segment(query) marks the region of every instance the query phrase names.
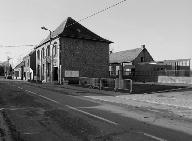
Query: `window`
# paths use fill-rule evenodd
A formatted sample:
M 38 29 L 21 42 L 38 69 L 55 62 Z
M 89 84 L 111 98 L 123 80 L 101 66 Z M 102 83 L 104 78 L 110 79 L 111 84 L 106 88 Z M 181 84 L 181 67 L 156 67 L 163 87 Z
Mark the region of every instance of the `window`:
M 42 58 L 45 58 L 45 52 L 43 47 L 42 52 Z
M 50 46 L 51 45 L 47 46 L 47 50 L 46 55 L 49 56 L 50 56 Z
M 37 58 L 40 59 L 40 51 L 38 49 L 37 54 Z
M 27 65 L 29 68 L 29 58 L 27 61 Z
M 38 65 L 37 68 L 37 76 L 40 76 L 40 65 Z
M 47 76 L 50 76 L 51 64 L 49 62 L 47 65 L 47 74 L 48 72 Z
M 54 42 L 53 48 L 52 52 L 53 50 L 53 56 L 56 56 L 57 54 L 57 42 Z
M 41 49 L 41 61 L 43 57 L 43 51 Z
M 144 57 L 141 57 L 141 62 L 144 62 Z
M 119 75 L 120 66 L 116 66 L 116 75 Z

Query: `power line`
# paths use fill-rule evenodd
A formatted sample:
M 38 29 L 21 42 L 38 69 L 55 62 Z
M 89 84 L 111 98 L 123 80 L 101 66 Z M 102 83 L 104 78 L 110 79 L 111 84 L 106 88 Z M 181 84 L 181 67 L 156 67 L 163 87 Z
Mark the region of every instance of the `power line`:
M 104 12 L 116 6 L 125 2 L 126 1 L 128 0 L 122 0 L 122 1 L 115 3 L 99 11 L 92 14 L 91 15 L 84 18 L 78 21 L 79 22 L 80 22 L 92 17 Z
M 5 47 L 9 48 L 10 46 L 10 48 L 15 47 L 27 47 L 25 46 L 30 47 L 36 46 L 34 45 L 28 44 L 30 45 L 14 45 L 16 46 L 12 45 L 0 45 L 0 47 Z
M 73 25 L 78 22 L 81 22 L 90 18 L 104 12 L 114 7 L 118 6 L 118 5 L 123 3 L 127 1 L 128 0 L 122 0 L 122 1 L 115 3 L 103 9 L 88 16 L 79 20 L 79 21 L 73 23 L 65 27 L 66 28 Z
M 128 0 L 122 0 L 122 1 L 115 3 L 105 8 L 90 15 L 79 20 L 78 21 L 71 24 L 65 27 L 66 28 L 71 26 L 75 24 L 76 23 L 81 22 L 95 16 L 104 12 L 121 4 L 127 1 Z M 15 47 L 19 47 L 30 46 L 28 47 L 37 46 L 35 45 L 23 45 L 13 46 L 9 45 L 11 46 L 7 45 L 8 46 L 4 45 L 0 45 L 0 47 L 11 47 L 9 48 Z

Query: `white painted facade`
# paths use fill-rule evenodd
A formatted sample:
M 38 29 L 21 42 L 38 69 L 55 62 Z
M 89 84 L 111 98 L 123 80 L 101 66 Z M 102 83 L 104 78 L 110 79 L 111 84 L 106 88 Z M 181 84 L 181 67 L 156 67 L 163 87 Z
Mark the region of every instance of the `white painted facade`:
M 45 82 L 59 82 L 61 80 L 60 75 L 60 68 L 59 51 L 60 53 L 59 48 L 60 44 L 59 43 L 59 38 L 55 38 L 57 39 L 51 40 L 51 42 L 48 42 L 36 48 L 36 68 L 37 80 L 39 80 Z

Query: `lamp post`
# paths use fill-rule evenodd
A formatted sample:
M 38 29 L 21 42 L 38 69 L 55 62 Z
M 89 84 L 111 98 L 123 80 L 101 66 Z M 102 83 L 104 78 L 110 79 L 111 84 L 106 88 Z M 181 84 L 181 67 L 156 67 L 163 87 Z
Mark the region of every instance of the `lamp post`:
M 51 39 L 53 39 L 51 38 L 51 33 L 53 32 L 51 30 L 43 26 L 43 27 L 40 28 L 44 30 L 48 30 L 49 31 L 49 36 L 50 36 L 50 48 L 49 48 L 49 53 L 50 53 L 50 49 L 51 49 Z M 49 75 L 50 75 L 50 78 L 52 83 L 52 65 L 53 65 L 53 62 L 52 61 L 53 61 L 53 54 L 52 54 L 52 58 L 51 58 L 51 70 L 48 70 L 51 71 L 51 73 Z M 46 62 L 46 81 L 47 81 L 47 62 Z M 53 52 L 52 53 L 53 53 Z M 47 60 L 47 59 L 46 59 Z M 48 66 L 49 67 L 49 66 Z M 49 73 L 49 72 L 48 73 Z

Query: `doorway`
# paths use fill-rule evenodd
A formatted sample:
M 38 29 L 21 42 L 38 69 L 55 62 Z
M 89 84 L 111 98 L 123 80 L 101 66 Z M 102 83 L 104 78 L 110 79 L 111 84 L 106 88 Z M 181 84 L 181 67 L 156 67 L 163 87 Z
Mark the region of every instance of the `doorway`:
M 58 67 L 54 67 L 53 70 L 53 81 L 58 81 Z

